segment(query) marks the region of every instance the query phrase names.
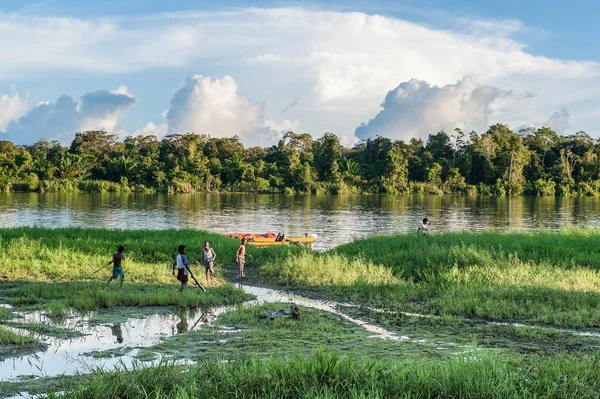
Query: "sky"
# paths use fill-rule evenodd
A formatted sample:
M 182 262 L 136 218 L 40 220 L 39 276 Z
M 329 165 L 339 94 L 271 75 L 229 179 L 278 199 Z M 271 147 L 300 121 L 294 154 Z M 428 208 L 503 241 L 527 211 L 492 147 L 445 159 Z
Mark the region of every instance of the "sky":
M 328 131 L 338 134 L 346 146 L 377 135 L 405 140 L 455 128 L 483 132 L 490 124 L 500 122 L 517 129 L 528 126 L 550 126 L 563 135 L 583 130 L 595 137 L 600 137 L 600 41 L 600 27 L 593 18 L 600 13 L 598 1 L 534 1 L 423 0 L 318 2 L 269 1 L 115 0 L 92 1 L 66 0 L 29 1 L 3 0 L 0 4 L 0 48 L 5 53 L 0 66 L 0 138 L 27 145 L 43 138 L 69 143 L 77 130 L 100 129 L 119 135 L 154 134 L 161 137 L 172 133 L 195 132 L 220 137 L 238 135 L 246 145 L 273 145 L 286 130 L 312 133 L 316 138 Z

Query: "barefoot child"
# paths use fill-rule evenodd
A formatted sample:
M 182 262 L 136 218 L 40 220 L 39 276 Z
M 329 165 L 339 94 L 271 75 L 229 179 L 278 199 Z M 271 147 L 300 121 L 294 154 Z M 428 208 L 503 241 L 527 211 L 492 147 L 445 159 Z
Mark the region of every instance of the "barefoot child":
M 206 279 L 209 280 L 209 276 L 214 279 L 215 278 L 214 267 L 214 261 L 216 258 L 216 254 L 214 250 L 210 246 L 209 241 L 205 241 L 203 251 L 203 262 L 205 270 Z
M 422 224 L 418 227 L 418 235 L 427 235 L 428 233 L 429 223 L 428 225 L 428 220 L 429 219 L 425 218 L 422 220 Z
M 236 256 L 237 261 L 238 265 L 238 278 L 245 278 L 244 270 L 246 251 L 246 238 L 242 238 L 241 243 L 237 251 Z
M 178 250 L 179 253 L 175 259 L 173 266 L 173 275 L 175 275 L 175 269 L 177 269 L 177 278 L 181 283 L 179 290 L 181 292 L 184 290 L 188 283 L 188 269 L 189 265 L 187 257 L 185 253 L 185 245 L 179 245 Z
M 122 267 L 122 263 L 124 250 L 124 246 L 119 246 L 117 252 L 112 255 L 112 261 L 108 263 L 108 265 L 113 264 L 112 274 L 110 278 L 107 283 L 108 285 L 113 279 L 117 279 L 117 277 L 120 277 L 120 288 L 123 284 L 124 278 L 124 272 Z

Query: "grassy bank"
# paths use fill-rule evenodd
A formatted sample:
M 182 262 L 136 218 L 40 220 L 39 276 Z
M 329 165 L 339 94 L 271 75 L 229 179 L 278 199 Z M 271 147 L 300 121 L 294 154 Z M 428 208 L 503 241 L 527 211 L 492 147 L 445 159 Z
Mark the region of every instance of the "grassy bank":
M 80 311 L 87 311 L 124 306 L 148 307 L 153 306 L 173 306 L 190 308 L 199 307 L 209 307 L 236 304 L 253 298 L 229 284 L 211 288 L 205 293 L 192 286 L 181 293 L 177 292 L 178 284 L 126 284 L 121 288 L 116 285 L 108 286 L 103 282 L 75 282 L 73 283 L 55 283 L 51 284 L 37 283 L 25 283 L 16 285 L 12 288 L 0 289 L 5 301 L 15 306 L 39 309 L 44 309 L 51 317 L 64 317 L 70 308 Z
M 346 357 L 339 354 L 319 351 L 308 357 L 294 357 L 286 359 L 247 359 L 226 363 L 204 362 L 189 368 L 184 373 L 179 365 L 165 364 L 151 368 L 138 368 L 128 372 L 110 373 L 98 371 L 90 381 L 66 386 L 66 395 L 71 398 L 107 398 L 122 397 L 183 398 L 198 397 L 229 398 L 347 398 L 352 397 L 437 398 L 564 398 L 568 397 L 595 398 L 600 387 L 600 372 L 597 367 L 598 357 L 594 355 L 582 356 L 566 356 L 559 359 L 538 358 L 530 362 L 523 362 L 500 357 L 476 356 L 464 356 L 440 362 L 401 362 L 360 357 Z
M 179 244 L 186 245 L 192 268 L 198 276 L 203 278 L 203 270 L 200 263 L 201 251 L 205 240 L 209 241 L 217 254 L 216 265 L 217 273 L 221 265 L 233 262 L 239 242 L 221 235 L 195 230 L 122 230 L 75 228 L 50 229 L 46 228 L 9 228 L 0 230 L 0 279 L 12 281 L 75 281 L 93 278 L 104 279 L 110 277 L 110 266 L 92 276 L 93 272 L 107 264 L 119 245 L 125 245 L 125 259 L 123 264 L 127 281 L 146 283 L 172 283 L 171 266 Z M 248 249 L 251 256 L 249 263 L 262 263 L 269 259 L 278 259 L 290 250 L 278 247 L 258 250 Z
M 426 237 L 417 237 L 410 235 L 378 236 L 346 244 L 324 254 L 304 254 L 289 258 L 284 262 L 267 261 L 260 269 L 260 278 L 257 282 L 272 282 L 282 284 L 324 297 L 332 297 L 395 310 L 408 310 L 440 315 L 452 315 L 501 320 L 514 320 L 574 327 L 600 327 L 600 242 L 600 233 L 573 231 L 557 233 L 502 233 L 498 232 L 438 234 Z

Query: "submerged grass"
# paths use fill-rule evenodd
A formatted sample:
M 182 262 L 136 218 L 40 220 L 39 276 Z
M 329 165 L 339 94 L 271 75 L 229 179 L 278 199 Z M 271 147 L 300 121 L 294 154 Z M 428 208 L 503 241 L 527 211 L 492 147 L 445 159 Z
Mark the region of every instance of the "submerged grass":
M 65 395 L 70 398 L 183 398 L 201 397 L 224 398 L 353 398 L 393 397 L 398 398 L 533 398 L 537 397 L 554 398 L 578 397 L 582 399 L 596 398 L 600 389 L 600 370 L 597 366 L 599 359 L 598 355 L 566 356 L 559 358 L 538 358 L 533 361 L 524 362 L 496 356 L 488 356 L 475 353 L 437 362 L 400 362 L 389 360 L 377 360 L 366 357 L 344 356 L 336 352 L 317 351 L 309 357 L 295 356 L 284 359 L 279 358 L 263 359 L 254 358 L 237 360 L 229 363 L 203 362 L 195 366 L 183 367 L 168 363 L 149 368 L 138 366 L 116 372 L 98 370 L 91 381 L 70 384 L 65 387 Z M 51 398 L 58 397 L 50 393 Z
M 29 335 L 23 334 L 19 334 L 0 325 L 0 362 L 6 358 L 16 356 L 26 355 L 46 347 L 46 345 Z
M 371 337 L 373 333 L 334 314 L 309 308 L 303 308 L 300 320 L 289 317 L 276 317 L 272 319 L 266 314 L 289 309 L 290 304 L 272 303 L 266 305 L 246 307 L 242 306 L 235 310 L 223 314 L 216 321 L 214 326 L 204 325 L 186 334 L 169 337 L 157 345 L 140 351 L 139 356 L 147 358 L 158 353 L 169 358 L 185 358 L 197 360 L 208 359 L 219 360 L 253 356 L 267 357 L 271 356 L 286 357 L 296 354 L 308 354 L 321 347 L 334 348 L 347 353 L 378 358 L 411 359 L 441 359 L 452 355 L 450 351 L 443 352 L 437 351 L 433 345 L 426 345 L 408 340 L 387 340 Z

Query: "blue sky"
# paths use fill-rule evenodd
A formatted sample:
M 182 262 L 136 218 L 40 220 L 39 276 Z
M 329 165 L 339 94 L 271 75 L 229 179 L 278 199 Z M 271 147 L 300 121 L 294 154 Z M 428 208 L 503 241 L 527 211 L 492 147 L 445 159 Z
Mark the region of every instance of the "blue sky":
M 597 138 L 600 134 L 600 59 L 599 28 L 594 17 L 600 13 L 600 5 L 594 1 L 487 1 L 465 0 L 309 2 L 262 1 L 116 0 L 90 1 L 63 0 L 29 1 L 4 0 L 0 6 L 0 22 L 7 23 L 0 39 L 0 47 L 14 46 L 12 64 L 0 68 L 0 127 L 9 139 L 31 141 L 43 136 L 68 142 L 72 130 L 99 127 L 123 135 L 141 132 L 163 134 L 180 129 L 228 136 L 235 130 L 248 143 L 264 144 L 276 139 L 282 130 L 293 128 L 319 135 L 326 131 L 337 132 L 353 143 L 355 130 L 364 123 L 363 136 L 382 134 L 403 139 L 458 127 L 484 129 L 486 124 L 501 121 L 516 127 L 554 123 L 566 133 L 584 129 Z M 56 107 L 56 100 L 65 93 L 74 101 L 65 109 Z M 82 110 L 84 101 L 101 101 Z M 101 90 L 104 95 L 81 97 Z M 385 98 L 390 91 L 398 98 Z

